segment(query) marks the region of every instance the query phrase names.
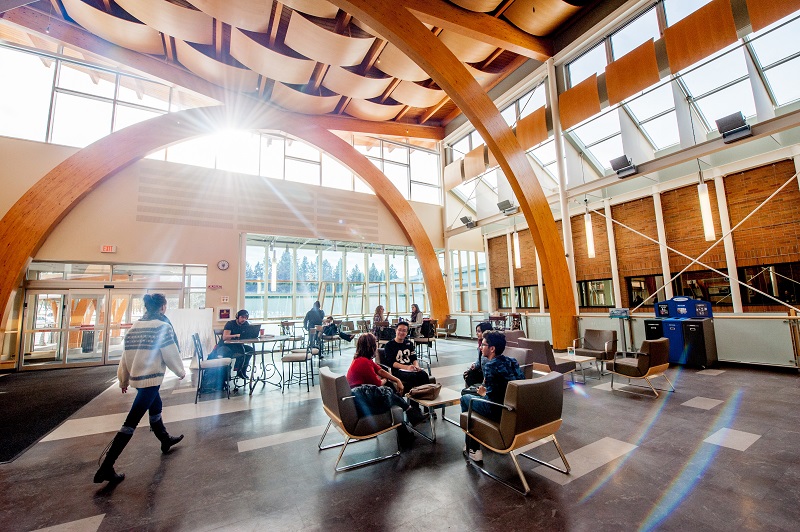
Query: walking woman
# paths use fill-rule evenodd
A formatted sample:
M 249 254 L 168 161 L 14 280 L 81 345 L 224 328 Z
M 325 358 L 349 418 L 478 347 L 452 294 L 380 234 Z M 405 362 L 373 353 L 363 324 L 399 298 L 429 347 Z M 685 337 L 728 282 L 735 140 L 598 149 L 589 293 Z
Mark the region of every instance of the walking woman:
M 118 367 L 117 375 L 122 392 L 126 393 L 129 385 L 137 389 L 137 393 L 127 417 L 119 431 L 109 445 L 105 458 L 94 476 L 94 483 L 101 483 L 105 481 L 119 482 L 124 479 L 124 474 L 115 473 L 114 463 L 130 440 L 141 418 L 149 411 L 149 421 L 153 432 L 161 443 L 161 451 L 166 454 L 175 445 L 183 439 L 183 435 L 173 437 L 168 434 L 161 417 L 162 403 L 159 392 L 167 367 L 181 379 L 186 376 L 180 356 L 177 338 L 170 322 L 164 314 L 167 304 L 164 294 L 148 294 L 143 297 L 146 312 L 142 318 L 131 327 L 124 339 L 124 351 Z

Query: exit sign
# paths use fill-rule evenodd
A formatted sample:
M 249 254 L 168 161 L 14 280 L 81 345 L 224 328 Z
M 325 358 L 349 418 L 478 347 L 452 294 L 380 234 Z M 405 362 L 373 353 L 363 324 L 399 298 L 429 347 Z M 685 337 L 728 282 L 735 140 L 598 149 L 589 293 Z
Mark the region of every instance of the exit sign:
M 101 247 L 101 253 L 116 253 L 117 251 L 117 246 L 115 245 L 104 245 L 102 246 Z

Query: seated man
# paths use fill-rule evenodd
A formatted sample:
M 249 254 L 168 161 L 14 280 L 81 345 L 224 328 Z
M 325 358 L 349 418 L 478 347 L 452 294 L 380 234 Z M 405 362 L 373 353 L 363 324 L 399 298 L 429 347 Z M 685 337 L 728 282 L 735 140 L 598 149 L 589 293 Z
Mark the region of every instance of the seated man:
M 483 333 L 481 346 L 482 354 L 487 360 L 483 368 L 484 380 L 477 390 L 477 395 L 498 404 L 503 404 L 507 386 L 510 380 L 524 380 L 524 374 L 516 359 L 508 357 L 502 354 L 506 345 L 505 335 L 497 331 Z M 472 401 L 472 411 L 494 421 L 499 421 L 502 413 L 501 407 L 478 401 Z M 482 453 L 479 443 L 467 435 L 464 450 L 465 454 L 469 451 L 469 457 L 475 461 L 482 461 Z M 471 400 L 475 395 L 467 394 L 462 396 L 461 401 L 462 412 L 467 412 Z
M 328 336 L 334 336 L 338 335 L 342 339 L 349 342 L 354 338 L 353 334 L 346 333 L 341 331 L 332 316 L 327 316 L 323 321 L 322 326 L 323 324 L 323 335 Z
M 409 330 L 409 323 L 402 321 L 396 325 L 395 337 L 385 345 L 381 363 L 390 368 L 392 375 L 396 376 L 403 384 L 404 389 L 409 390 L 414 387 L 429 382 L 429 375 L 419 365 L 417 358 L 414 352 L 415 346 L 407 337 Z
M 247 310 L 242 309 L 236 314 L 236 319 L 228 321 L 225 325 L 223 330 L 223 334 L 218 345 L 218 350 L 226 349 L 230 352 L 229 357 L 235 357 L 234 368 L 239 378 L 247 379 L 246 370 L 249 365 L 251 354 L 254 350 L 253 346 L 242 344 L 225 344 L 226 341 L 238 339 L 244 327 L 250 325 L 248 321 L 249 315 Z M 229 356 L 221 352 L 219 356 Z

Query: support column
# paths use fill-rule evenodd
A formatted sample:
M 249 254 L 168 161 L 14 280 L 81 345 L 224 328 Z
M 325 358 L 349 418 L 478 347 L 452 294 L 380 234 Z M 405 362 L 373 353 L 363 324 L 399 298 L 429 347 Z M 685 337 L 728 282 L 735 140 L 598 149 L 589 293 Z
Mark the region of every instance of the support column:
M 542 314 L 546 313 L 545 297 L 541 274 L 540 271 L 540 261 L 538 251 L 535 247 L 534 250 L 536 264 L 537 272 L 537 285 L 539 305 L 539 312 Z
M 717 199 L 722 235 L 726 235 L 723 240 L 726 260 L 726 265 L 730 279 L 731 300 L 733 305 L 733 313 L 738 314 L 743 313 L 743 309 L 738 274 L 735 251 L 732 234 L 728 234 L 731 229 L 730 219 L 727 202 L 723 176 L 719 175 L 714 177 L 715 190 Z
M 489 258 L 488 238 L 485 233 L 483 236 L 483 244 L 485 257 L 486 279 L 487 301 L 489 308 L 486 309 L 486 311 L 490 311 L 493 292 L 493 289 L 491 281 L 490 263 Z
M 654 202 L 654 208 L 657 230 L 662 268 L 662 275 L 664 279 L 664 293 L 663 297 L 659 297 L 659 300 L 670 299 L 674 296 L 672 288 L 672 283 L 668 281 L 671 279 L 671 272 L 669 264 L 669 260 L 668 251 L 666 247 L 666 237 L 665 230 L 662 207 L 660 197 L 660 192 L 657 187 L 653 187 L 652 191 L 652 195 Z
M 514 269 L 512 246 L 512 241 L 511 232 L 506 233 L 507 245 L 507 259 L 509 270 L 509 278 L 510 304 L 511 312 L 516 312 L 515 287 Z
M 612 274 L 612 282 L 616 307 L 621 307 L 625 306 L 621 297 L 621 286 L 620 282 L 617 258 L 611 208 L 609 198 L 603 199 L 609 251 L 611 272 Z
M 548 92 L 553 128 L 559 189 L 559 201 L 561 213 L 562 231 L 562 237 L 564 249 L 575 305 L 575 314 L 579 315 L 580 311 L 575 269 L 574 254 L 567 193 L 567 178 L 564 154 L 563 138 L 560 121 L 557 85 L 556 80 L 556 71 L 553 58 L 546 60 Z

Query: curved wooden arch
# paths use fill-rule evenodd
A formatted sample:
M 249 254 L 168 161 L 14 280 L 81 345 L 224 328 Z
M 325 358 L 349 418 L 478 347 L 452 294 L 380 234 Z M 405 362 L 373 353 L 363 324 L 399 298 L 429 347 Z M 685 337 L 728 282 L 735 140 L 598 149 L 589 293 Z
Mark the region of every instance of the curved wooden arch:
M 250 129 L 280 129 L 323 150 L 356 173 L 370 186 L 398 223 L 417 255 L 430 298 L 432 317 L 443 320 L 449 312 L 446 290 L 434 248 L 421 222 L 408 202 L 384 174 L 348 143 L 304 116 L 286 113 L 259 103 L 239 102 L 235 110 L 220 106 L 192 109 L 164 115 L 130 126 L 103 138 L 69 157 L 44 176 L 19 199 L 0 220 L 0 270 L 6 273 L 0 277 L 0 300 L 3 306 L 0 323 L 6 323 L 9 301 L 18 287 L 27 266 L 52 231 L 77 203 L 110 176 L 152 152 L 172 144 L 211 132 L 227 125 Z
M 563 247 L 552 213 L 533 169 L 515 136 L 502 117 L 497 108 L 467 69 L 440 40 L 433 35 L 411 12 L 390 2 L 375 2 L 371 0 L 335 0 L 334 3 L 375 29 L 427 73 L 447 94 L 476 128 L 486 142 L 505 174 L 519 202 L 540 256 L 542 273 L 549 295 L 553 343 L 556 348 L 566 348 L 577 335 L 573 289 L 568 270 Z M 530 249 L 528 260 L 534 260 Z

